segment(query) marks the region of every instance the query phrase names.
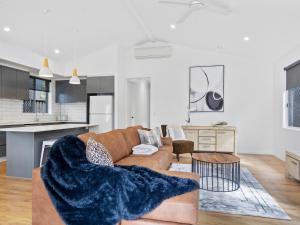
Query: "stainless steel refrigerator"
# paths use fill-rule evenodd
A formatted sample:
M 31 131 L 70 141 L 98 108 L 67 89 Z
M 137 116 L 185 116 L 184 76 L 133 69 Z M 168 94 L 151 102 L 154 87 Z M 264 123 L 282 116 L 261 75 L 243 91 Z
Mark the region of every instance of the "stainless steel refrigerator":
M 114 100 L 113 95 L 98 95 L 94 96 L 89 96 L 89 123 L 98 125 L 97 127 L 89 129 L 91 130 L 89 131 L 94 131 L 97 133 L 101 133 L 105 132 L 110 131 L 114 128 L 114 108 L 113 104 Z

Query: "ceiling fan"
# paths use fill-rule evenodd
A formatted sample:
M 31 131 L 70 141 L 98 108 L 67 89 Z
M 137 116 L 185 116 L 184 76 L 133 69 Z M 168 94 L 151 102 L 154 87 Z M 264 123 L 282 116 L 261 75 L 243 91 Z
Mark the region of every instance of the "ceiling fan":
M 225 15 L 227 15 L 231 13 L 231 9 L 229 5 L 220 0 L 194 0 L 190 1 L 170 0 L 160 0 L 159 3 L 166 4 L 175 5 L 179 5 L 188 7 L 188 9 L 186 13 L 177 21 L 177 24 L 183 23 L 194 11 L 202 10 L 206 10 L 215 13 Z

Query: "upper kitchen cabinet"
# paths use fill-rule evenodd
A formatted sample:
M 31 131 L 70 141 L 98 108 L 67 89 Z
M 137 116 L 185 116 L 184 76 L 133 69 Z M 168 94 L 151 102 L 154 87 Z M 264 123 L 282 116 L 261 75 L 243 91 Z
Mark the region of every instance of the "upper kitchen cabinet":
M 88 77 L 87 80 L 87 93 L 93 94 L 91 93 L 98 94 L 107 94 L 114 93 L 114 76 L 103 76 L 101 77 Z
M 82 102 L 86 102 L 87 97 L 86 93 L 87 94 L 86 90 L 87 82 L 86 80 L 81 80 L 81 84 L 79 85 L 75 85 L 69 84 L 69 81 L 67 80 L 59 80 L 57 81 L 56 82 L 55 90 L 56 96 L 56 103 L 69 103 Z
M 28 99 L 29 79 L 29 73 L 27 72 L 8 67 L 2 66 L 0 66 L 0 96 L 2 98 L 11 99 L 15 99 L 24 100 Z
M 17 88 L 16 83 L 17 85 L 17 73 L 16 69 L 11 68 L 3 66 L 1 68 L 1 81 L 2 79 L 1 86 L 1 98 L 12 99 L 17 99 Z
M 29 100 L 29 92 L 28 94 L 29 86 L 29 78 L 30 80 L 29 72 L 18 70 L 17 71 L 17 81 L 16 85 L 17 89 L 17 99 L 24 100 Z

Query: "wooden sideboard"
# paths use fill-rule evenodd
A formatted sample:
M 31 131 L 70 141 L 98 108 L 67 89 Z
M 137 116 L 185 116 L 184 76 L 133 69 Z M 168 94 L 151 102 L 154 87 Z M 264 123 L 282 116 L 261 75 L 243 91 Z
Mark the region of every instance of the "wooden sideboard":
M 286 151 L 286 167 L 288 176 L 293 178 L 299 181 L 300 181 L 300 156 L 299 151 L 297 154 L 296 152 Z
M 228 126 L 182 126 L 187 139 L 194 142 L 194 151 L 213 152 L 236 153 L 236 127 Z

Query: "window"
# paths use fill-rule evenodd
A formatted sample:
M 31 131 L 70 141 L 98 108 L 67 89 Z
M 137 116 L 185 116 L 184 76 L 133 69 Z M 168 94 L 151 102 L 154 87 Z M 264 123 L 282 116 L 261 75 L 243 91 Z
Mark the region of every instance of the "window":
M 287 91 L 287 104 L 286 106 L 288 110 L 287 109 L 288 117 L 288 126 L 291 127 L 299 127 L 300 129 L 300 87 L 296 87 Z
M 285 68 L 286 72 L 286 90 L 284 94 L 284 127 L 289 128 L 300 128 L 300 61 L 298 61 Z
M 30 85 L 28 93 L 29 97 L 29 99 L 23 101 L 23 112 L 26 113 L 48 113 L 49 90 L 50 83 L 51 81 L 46 80 L 34 77 L 30 77 Z

